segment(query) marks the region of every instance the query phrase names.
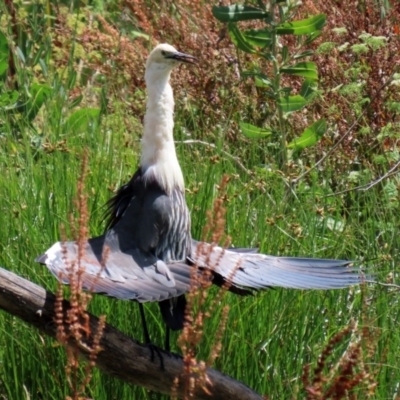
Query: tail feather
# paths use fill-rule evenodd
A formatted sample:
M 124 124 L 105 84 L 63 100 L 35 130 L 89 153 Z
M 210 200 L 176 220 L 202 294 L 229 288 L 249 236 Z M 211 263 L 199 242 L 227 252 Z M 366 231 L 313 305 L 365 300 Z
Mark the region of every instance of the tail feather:
M 165 323 L 170 329 L 175 331 L 183 329 L 184 322 L 185 318 L 185 313 L 186 303 L 185 294 L 175 298 L 164 300 L 159 303 L 160 310 Z

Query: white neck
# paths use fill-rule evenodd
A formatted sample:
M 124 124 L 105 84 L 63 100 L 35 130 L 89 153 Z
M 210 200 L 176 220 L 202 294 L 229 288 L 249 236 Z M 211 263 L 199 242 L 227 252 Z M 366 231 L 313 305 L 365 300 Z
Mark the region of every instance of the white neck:
M 169 194 L 176 188 L 184 191 L 184 182 L 183 175 L 176 154 L 173 136 L 174 120 L 173 122 L 174 105 L 173 92 L 169 82 L 170 74 L 171 70 L 161 71 L 159 69 L 146 68 L 146 80 L 148 95 L 146 114 L 144 118 L 144 132 L 142 140 L 142 151 L 140 164 L 146 181 L 155 179 L 165 191 Z

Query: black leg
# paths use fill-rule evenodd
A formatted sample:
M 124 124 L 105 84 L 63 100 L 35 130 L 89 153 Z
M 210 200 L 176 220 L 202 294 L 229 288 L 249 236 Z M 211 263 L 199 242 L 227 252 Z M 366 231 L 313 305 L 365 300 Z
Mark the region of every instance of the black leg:
M 165 342 L 165 350 L 168 352 L 170 352 L 170 329 L 167 325 L 166 327 L 166 331 Z
M 146 322 L 145 317 L 144 308 L 142 303 L 139 303 L 139 308 L 142 321 L 143 330 L 145 342 L 148 347 L 150 348 L 151 354 L 151 360 L 153 363 L 154 359 L 154 353 L 157 353 L 158 356 L 160 361 L 160 366 L 161 370 L 164 370 L 164 364 L 163 357 L 159 348 L 151 343 L 151 342 Z
M 147 326 L 145 316 L 143 305 L 142 303 L 138 303 L 139 305 L 140 312 L 142 323 L 143 330 L 145 343 L 148 344 L 152 343 L 151 342 Z

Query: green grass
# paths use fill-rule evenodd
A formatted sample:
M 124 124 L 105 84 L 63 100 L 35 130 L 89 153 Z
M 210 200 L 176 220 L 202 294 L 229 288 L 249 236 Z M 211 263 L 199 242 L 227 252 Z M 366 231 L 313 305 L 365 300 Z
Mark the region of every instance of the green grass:
M 198 130 L 202 119 L 178 96 L 176 103 L 176 140 L 187 139 L 181 130 L 190 125 L 191 138 L 215 138 L 216 150 L 200 144 L 177 144 L 177 150 L 188 188 L 187 200 L 192 213 L 192 234 L 200 239 L 207 214 L 217 194 L 216 186 L 225 174 L 229 175 L 226 229 L 236 247 L 258 247 L 265 253 L 282 255 L 371 260 L 366 264 L 379 281 L 385 282 L 389 273 L 397 274 L 399 261 L 399 202 L 390 203 L 379 185 L 366 192 L 354 192 L 340 196 L 324 197 L 332 192 L 326 182 L 336 173 L 335 166 L 328 163 L 294 188 L 295 196 L 288 196 L 284 178 L 276 171 L 263 168 L 268 148 L 264 141 L 226 140 L 229 124 L 222 126 L 208 136 Z M 67 123 L 71 111 L 60 87 L 73 76 L 70 67 L 46 78 L 55 89 L 31 125 L 23 117 L 12 119 L 9 112 L 0 109 L 0 265 L 54 291 L 58 284 L 46 268 L 34 262 L 34 258 L 60 238 L 63 225 L 68 237 L 72 236 L 68 216 L 77 213 L 74 203 L 83 155 L 87 150 L 89 171 L 86 181 L 91 236 L 102 232 L 104 205 L 115 189 L 127 181 L 137 168 L 140 145 L 140 116 L 128 116 L 131 110 L 119 99 L 109 98 L 114 112 L 103 114 L 100 125 L 84 119 L 83 125 Z M 311 363 L 313 367 L 331 338 L 352 323 L 371 328 L 374 335 L 368 339 L 374 350 L 368 352 L 368 343 L 363 343 L 364 364 L 377 384 L 372 399 L 392 399 L 400 395 L 400 313 L 398 289 L 370 284 L 363 291 L 358 287 L 334 291 L 269 290 L 245 298 L 227 294 L 221 303 L 230 305 L 228 323 L 223 335 L 221 354 L 214 364 L 215 368 L 242 381 L 272 399 L 306 398 L 301 378 L 304 366 Z M 61 346 L 5 312 L 0 312 L 0 398 L 16 400 L 37 399 L 61 399 L 70 394 L 65 375 L 65 352 Z M 132 337 L 143 338 L 137 304 L 95 296 L 89 310 L 96 315 L 106 314 L 108 322 Z M 166 398 L 125 384 L 96 371 L 85 395 L 96 400 L 146 398 L 151 399 Z M 198 359 L 207 358 L 213 345 L 213 339 L 220 328 L 220 312 L 214 305 L 212 317 L 206 321 L 204 340 L 198 351 Z M 164 334 L 157 304 L 146 306 L 151 335 L 155 343 L 162 345 Z M 349 344 L 350 338 L 346 337 L 335 345 L 329 361 L 335 365 Z M 254 173 L 250 176 L 242 171 L 225 152 L 240 157 L 242 163 Z M 218 111 L 227 118 L 232 114 L 227 97 L 226 107 Z M 143 92 L 139 89 L 132 95 L 136 101 L 144 102 Z M 355 394 L 361 399 L 366 398 L 368 390 L 364 386 Z M 211 304 L 218 289 L 212 287 L 207 304 Z M 19 70 L 19 82 L 31 79 Z M 175 334 L 172 339 L 174 351 L 178 351 Z M 210 156 L 220 156 L 217 163 L 211 162 Z M 53 145 L 53 151 L 45 150 L 45 143 Z M 130 122 L 130 132 L 125 131 L 127 117 Z
M 269 290 L 244 299 L 228 294 L 223 301 L 230 305 L 228 324 L 223 336 L 222 352 L 214 367 L 246 383 L 256 390 L 274 399 L 303 397 L 301 378 L 303 367 L 308 363 L 315 365 L 319 355 L 330 338 L 353 321 L 370 324 L 377 334 L 376 350 L 366 361 L 378 384 L 374 398 L 393 398 L 400 382 L 399 357 L 399 308 L 397 291 L 371 285 L 364 294 L 368 309 L 362 313 L 363 295 L 359 288 L 334 291 Z M 0 220 L 1 265 L 51 290 L 56 288 L 56 281 L 44 267 L 35 263 L 33 259 L 60 238 L 60 227 L 69 225 L 69 214 L 75 212 L 73 203 L 84 150 L 88 151 L 90 173 L 86 182 L 90 215 L 90 231 L 92 235 L 101 233 L 103 205 L 111 195 L 108 187 L 122 184 L 136 168 L 139 148 L 135 140 L 130 147 L 124 146 L 122 133 L 114 121 L 111 133 L 105 115 L 103 124 L 85 132 L 66 131 L 59 137 L 66 140 L 68 152 L 57 150 L 49 154 L 32 144 L 32 131 L 24 129 L 17 133 L 7 129 L 1 136 L 1 159 L 3 167 L 0 182 L 2 196 Z M 216 194 L 215 186 L 224 174 L 239 174 L 230 181 L 227 220 L 227 232 L 236 246 L 260 246 L 267 253 L 356 259 L 361 255 L 372 259 L 392 255 L 392 261 L 370 263 L 371 271 L 381 279 L 396 266 L 398 241 L 395 229 L 395 212 L 383 207 L 379 195 L 372 190 L 363 196 L 361 206 L 355 197 L 341 232 L 325 228 L 316 214 L 312 194 L 284 205 L 284 186 L 281 179 L 262 177 L 266 183 L 265 193 L 254 186 L 258 178 L 250 178 L 222 155 L 219 164 L 208 163 L 210 155 L 205 147 L 179 144 L 178 151 L 188 188 L 200 187 L 198 193 L 186 196 L 192 211 L 194 237 L 200 237 L 206 214 Z M 0 317 L 0 393 L 10 399 L 40 398 L 59 399 L 69 393 L 64 372 L 65 357 L 63 348 L 25 324 L 3 312 Z M 91 313 L 107 315 L 107 321 L 135 338 L 142 338 L 141 326 L 137 306 L 131 303 L 95 296 L 90 306 Z M 147 394 L 142 388 L 134 388 L 110 378 L 97 371 L 87 390 L 87 395 L 99 399 L 160 398 L 154 394 Z M 208 356 L 220 321 L 218 311 L 206 322 L 204 343 L 198 350 L 200 359 Z M 152 304 L 148 308 L 150 330 L 155 343 L 163 343 L 163 327 L 159 320 L 157 305 Z M 348 344 L 348 337 L 333 350 L 332 359 L 337 361 Z M 52 109 L 43 112 L 43 119 L 48 122 L 48 138 L 52 141 Z M 340 199 L 320 199 L 319 208 L 329 201 L 330 206 L 340 203 Z M 226 150 L 234 153 L 238 143 L 223 143 Z M 302 227 L 302 235 L 296 238 L 294 223 Z M 276 218 L 275 224 L 267 224 L 268 219 Z M 138 138 L 141 132 L 132 132 L 133 138 Z M 212 289 L 209 302 L 218 290 Z M 61 128 L 54 125 L 54 132 Z

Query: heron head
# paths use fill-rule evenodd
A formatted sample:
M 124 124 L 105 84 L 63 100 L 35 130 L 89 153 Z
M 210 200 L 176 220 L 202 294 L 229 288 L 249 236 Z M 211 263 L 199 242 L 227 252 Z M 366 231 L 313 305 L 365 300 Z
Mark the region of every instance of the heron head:
M 188 54 L 183 53 L 178 51 L 172 46 L 168 44 L 164 43 L 156 46 L 150 54 L 147 60 L 146 67 L 146 71 L 150 71 L 161 73 L 169 74 L 173 68 L 177 65 L 181 63 L 187 63 L 194 64 L 197 60 L 196 58 Z

